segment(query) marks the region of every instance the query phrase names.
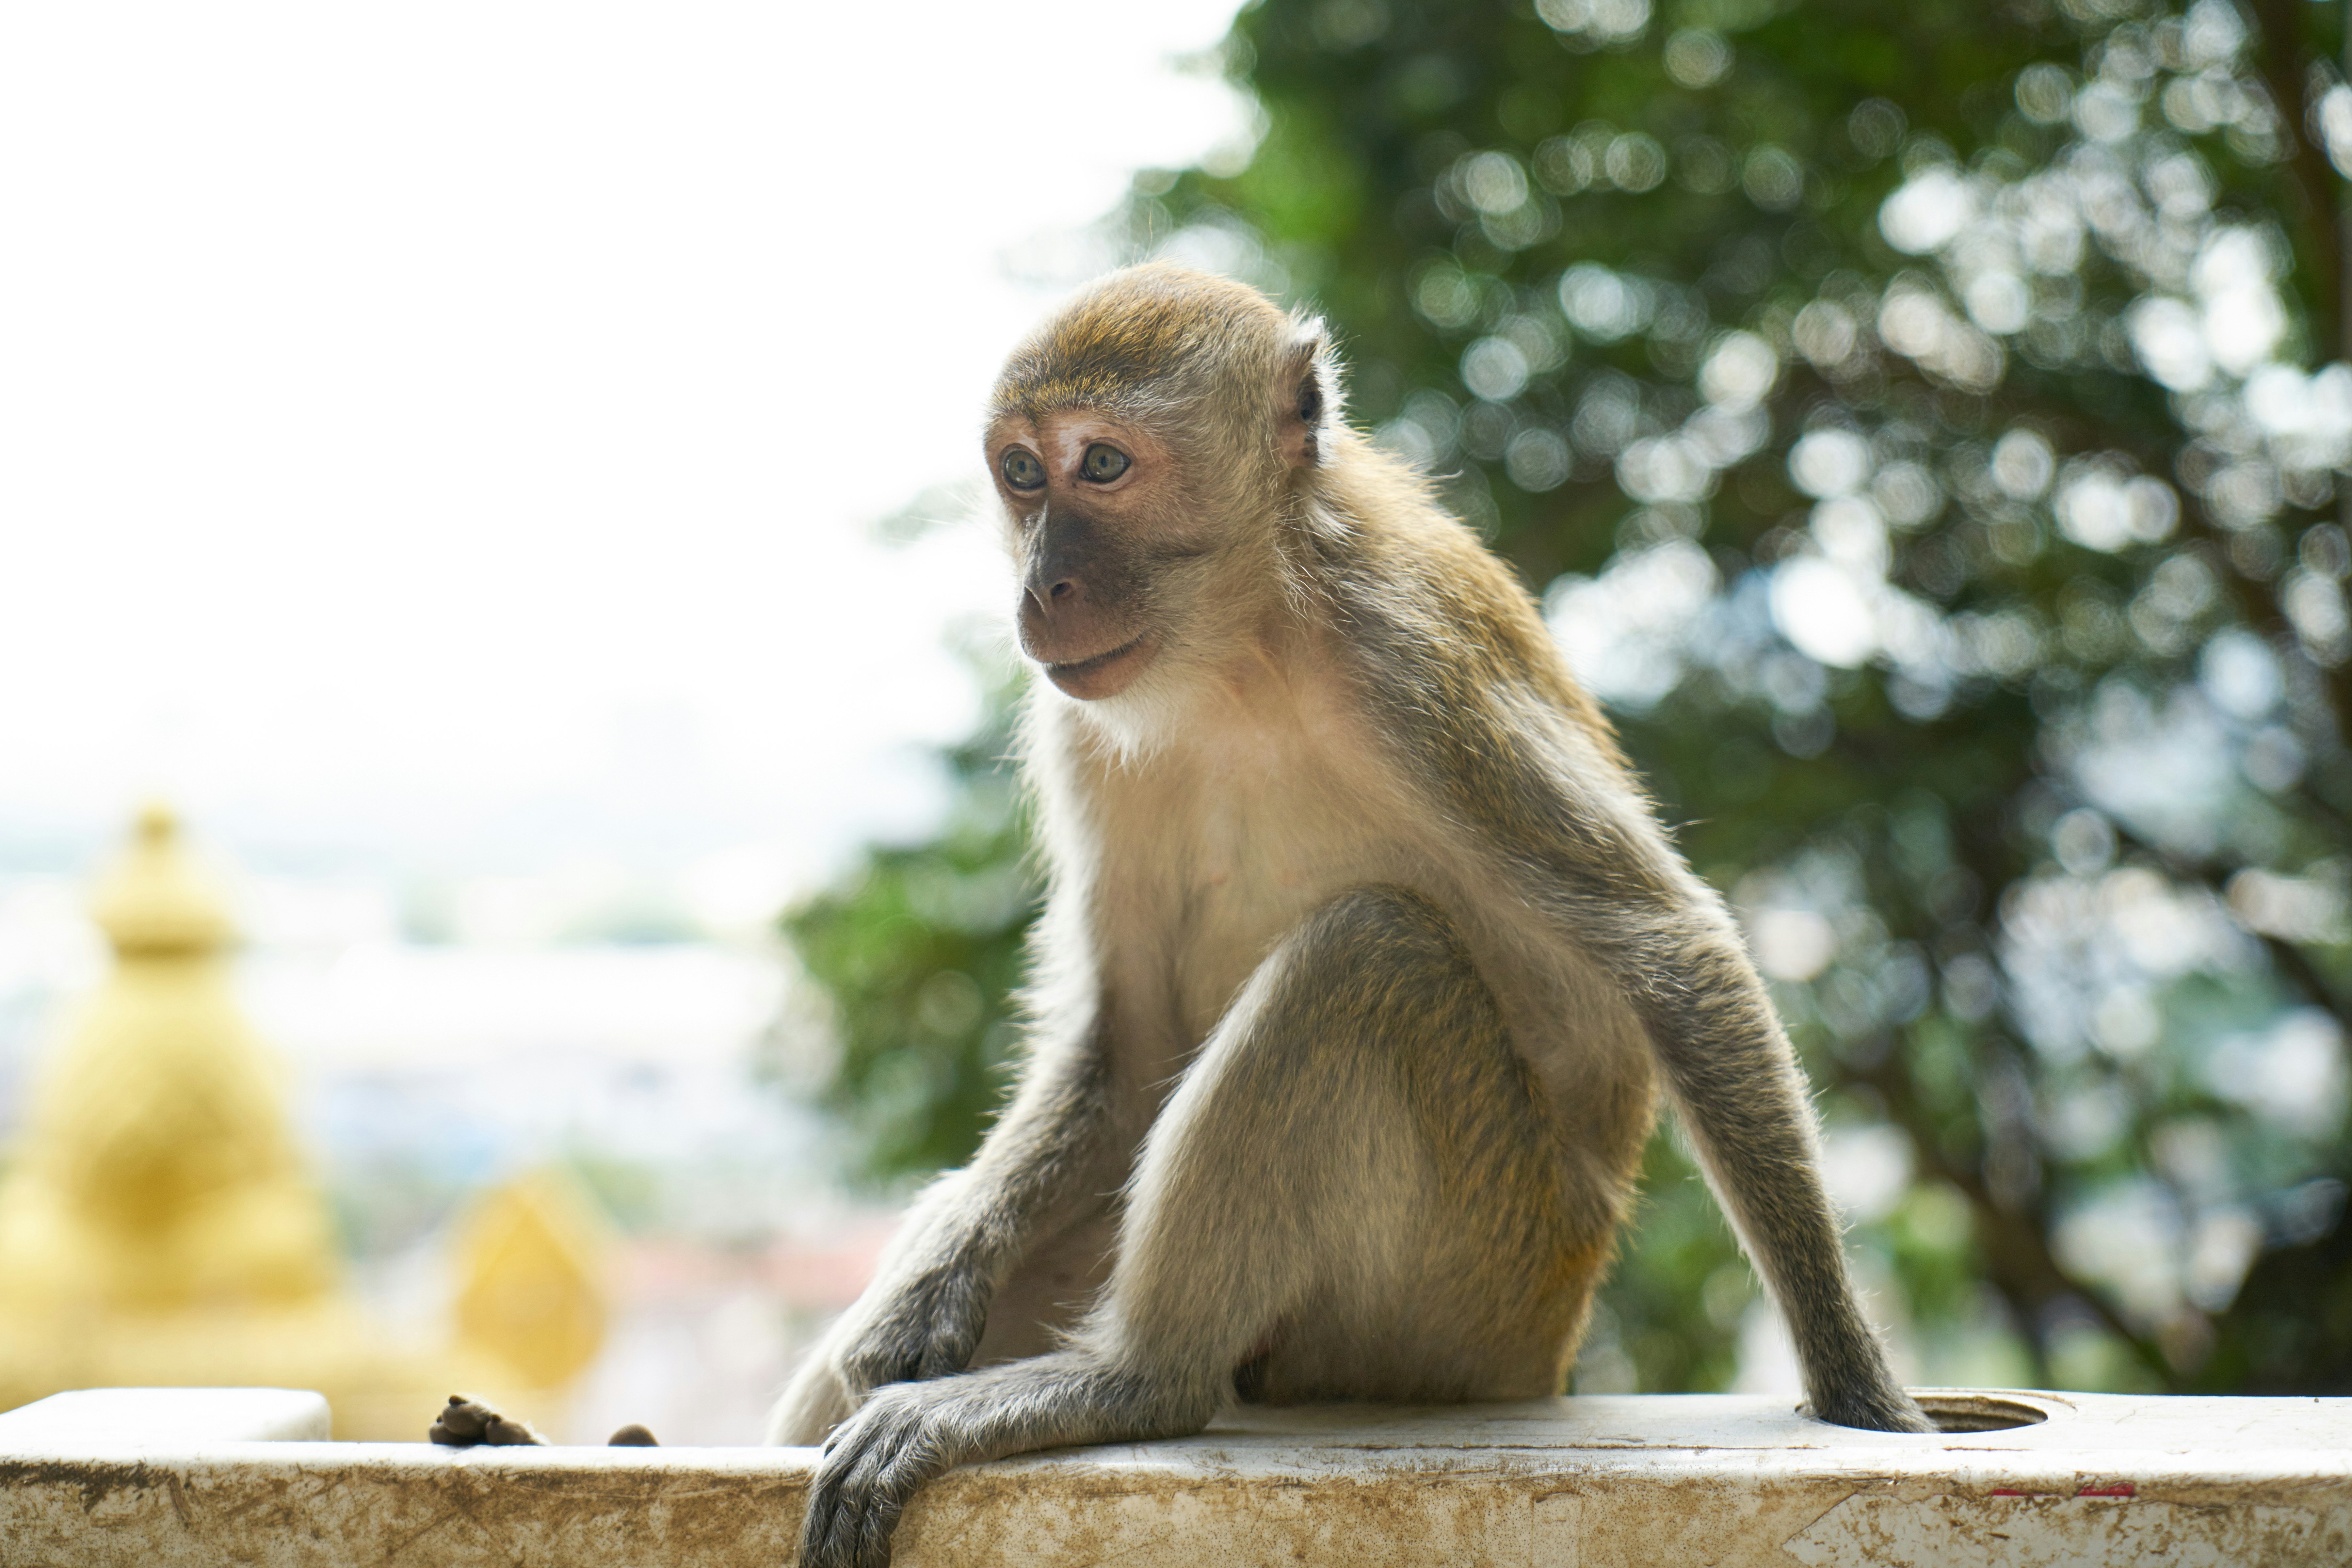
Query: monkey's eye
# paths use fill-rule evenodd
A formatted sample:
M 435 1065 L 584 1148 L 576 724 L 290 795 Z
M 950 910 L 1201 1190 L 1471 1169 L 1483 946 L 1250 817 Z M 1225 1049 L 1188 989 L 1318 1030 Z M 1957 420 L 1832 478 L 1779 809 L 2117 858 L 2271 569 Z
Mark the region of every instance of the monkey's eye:
M 1081 465 L 1082 476 L 1088 481 L 1099 484 L 1107 484 L 1119 477 L 1129 466 L 1129 457 L 1114 447 L 1098 443 L 1089 446 L 1084 455 Z
M 1042 487 L 1045 482 L 1045 471 L 1035 456 L 1024 449 L 1017 447 L 1007 450 L 1002 458 L 1000 467 L 1006 483 L 1013 488 L 1022 491 L 1033 491 Z

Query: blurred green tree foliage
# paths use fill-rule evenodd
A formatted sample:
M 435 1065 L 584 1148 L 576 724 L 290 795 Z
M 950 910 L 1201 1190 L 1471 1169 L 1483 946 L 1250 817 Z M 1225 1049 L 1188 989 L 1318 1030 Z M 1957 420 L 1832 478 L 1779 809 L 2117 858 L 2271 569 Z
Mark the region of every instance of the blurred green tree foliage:
M 1020 982 L 1022 949 L 1037 899 L 1010 766 L 1013 703 L 1007 673 L 998 672 L 981 733 L 945 755 L 954 791 L 949 821 L 935 840 L 919 844 L 871 848 L 852 879 L 788 912 L 782 925 L 804 967 L 831 1000 L 838 1051 L 819 1098 L 847 1124 L 867 1176 L 879 1179 L 961 1164 L 975 1146 L 999 1099 L 1016 1043 L 1013 998 Z
M 2340 170 L 2352 168 L 2352 92 L 2339 79 L 2340 14 L 2300 0 L 1916 0 L 1263 1 L 1238 18 L 1224 63 L 1264 109 L 1264 139 L 1241 170 L 1143 175 L 1119 230 L 1129 246 L 1233 272 L 1328 312 L 1354 362 L 1350 417 L 1447 479 L 1452 502 L 1525 572 L 1578 672 L 1608 705 L 1698 867 L 1733 897 L 1822 1096 L 1832 1182 L 1855 1218 L 1857 1260 L 1922 1379 L 2130 1387 L 2338 1389 L 2352 1382 L 2352 1243 L 2344 1228 L 2347 877 L 2352 877 L 2352 653 L 2336 478 L 2352 456 Z M 1018 835 L 991 807 L 931 847 L 877 852 L 863 883 L 793 916 L 794 938 L 844 1006 L 843 1104 L 869 1119 L 884 1166 L 960 1158 L 976 1128 L 1021 922 L 970 929 L 916 910 L 910 876 L 988 877 L 1012 863 Z M 1640 1216 L 1578 1372 L 1580 1387 L 1717 1387 L 1770 1346 L 1747 1270 L 1674 1145 L 1659 1142 Z M 989 1025 L 930 1034 L 914 1016 L 938 973 L 971 975 Z M 974 802 L 1002 786 L 967 770 Z

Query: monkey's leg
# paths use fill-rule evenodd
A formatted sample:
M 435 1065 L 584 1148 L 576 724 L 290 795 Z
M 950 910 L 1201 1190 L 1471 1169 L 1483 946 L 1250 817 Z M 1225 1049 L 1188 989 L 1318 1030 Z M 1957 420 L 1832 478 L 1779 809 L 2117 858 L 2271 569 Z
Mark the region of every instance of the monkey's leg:
M 955 1376 L 882 1387 L 833 1435 L 813 1480 L 800 1559 L 806 1568 L 866 1568 L 887 1562 L 889 1534 L 913 1490 L 950 1465 L 1041 1448 L 1196 1432 L 1234 1392 L 1235 1369 L 1271 1342 L 1275 1380 L 1294 1364 L 1298 1393 L 1485 1398 L 1553 1392 L 1605 1239 L 1579 1249 L 1560 1223 L 1543 1121 L 1489 996 L 1441 914 L 1412 895 L 1374 889 L 1343 895 L 1308 919 L 1259 967 L 1193 1061 L 1144 1143 L 1105 1297 L 1060 1352 Z

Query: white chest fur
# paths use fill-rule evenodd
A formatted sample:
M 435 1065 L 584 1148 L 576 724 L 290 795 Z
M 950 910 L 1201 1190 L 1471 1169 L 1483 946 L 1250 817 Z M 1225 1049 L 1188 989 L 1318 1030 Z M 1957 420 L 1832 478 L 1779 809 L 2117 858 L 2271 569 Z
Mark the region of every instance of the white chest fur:
M 1125 1026 L 1152 1040 L 1154 1051 L 1188 1052 L 1201 1042 L 1258 963 L 1309 912 L 1349 886 L 1411 879 L 1412 812 L 1405 807 L 1391 762 L 1342 709 L 1292 690 L 1282 703 L 1218 714 L 1142 759 L 1093 768 L 1083 783 L 1092 821 L 1094 935 L 1113 1005 Z

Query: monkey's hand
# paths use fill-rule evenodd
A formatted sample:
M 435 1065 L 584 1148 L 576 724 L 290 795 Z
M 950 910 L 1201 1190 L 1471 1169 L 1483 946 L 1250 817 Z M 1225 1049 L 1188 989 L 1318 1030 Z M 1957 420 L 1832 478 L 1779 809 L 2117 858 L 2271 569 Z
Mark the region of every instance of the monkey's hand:
M 977 1267 L 942 1260 L 897 1279 L 878 1280 L 811 1352 L 791 1380 L 772 1417 L 767 1440 L 788 1445 L 816 1444 L 851 1416 L 873 1391 L 887 1385 L 927 1381 L 967 1367 L 985 1325 L 991 1289 Z
M 928 1380 L 962 1370 L 969 1364 L 985 1326 L 991 1290 L 978 1269 L 960 1260 L 943 1260 L 877 1295 L 871 1314 L 861 1313 L 855 1336 L 845 1343 L 841 1363 L 845 1379 L 860 1394 L 887 1384 Z
M 916 1490 L 952 1467 L 1051 1447 L 1150 1439 L 1198 1432 L 1231 1387 L 1224 1378 L 1191 1384 L 1122 1367 L 1082 1347 L 993 1365 L 977 1372 L 878 1388 L 827 1440 L 811 1479 L 797 1561 L 801 1568 L 884 1568 L 890 1561 L 890 1538 Z

